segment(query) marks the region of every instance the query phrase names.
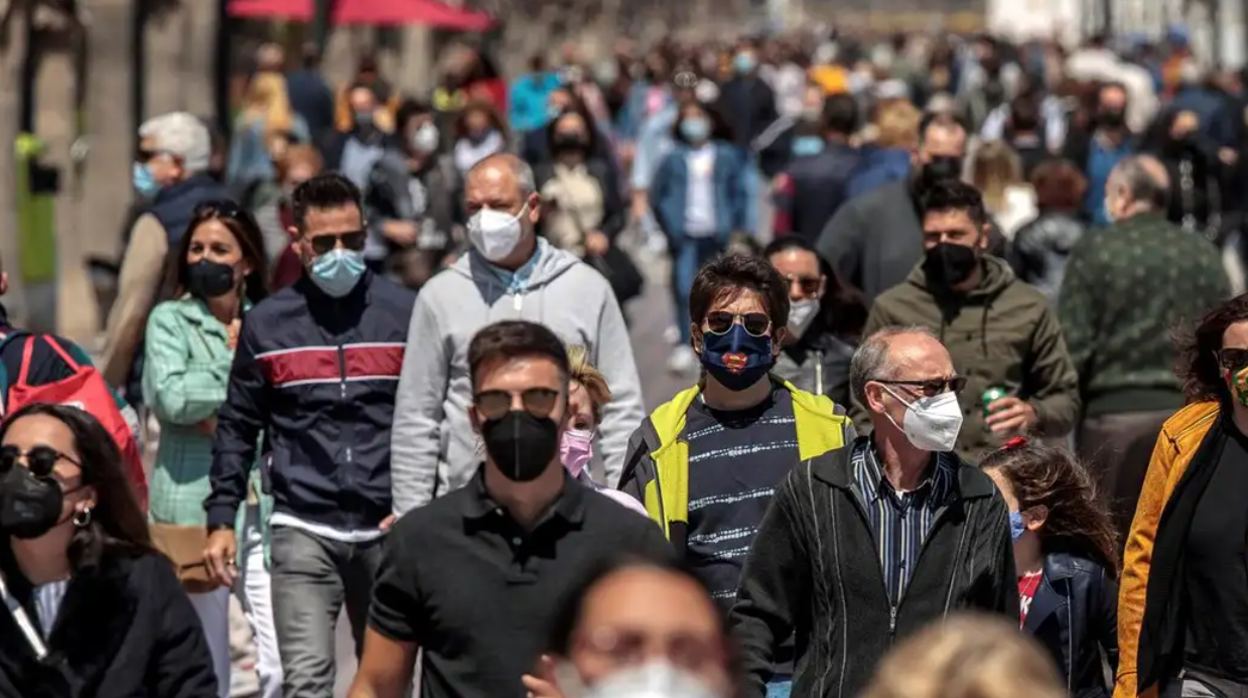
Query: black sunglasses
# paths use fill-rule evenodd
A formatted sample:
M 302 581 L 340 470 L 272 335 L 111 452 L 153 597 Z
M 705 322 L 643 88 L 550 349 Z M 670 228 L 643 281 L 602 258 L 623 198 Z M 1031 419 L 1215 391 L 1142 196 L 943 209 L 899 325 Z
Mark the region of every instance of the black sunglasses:
M 511 411 L 513 399 L 512 393 L 500 390 L 490 390 L 477 393 L 474 397 L 474 403 L 481 417 L 488 421 L 501 418 Z M 553 412 L 560 392 L 546 388 L 529 388 L 519 394 L 525 411 L 537 418 L 546 418 Z
M 219 217 L 221 216 L 233 218 L 241 215 L 244 211 L 238 204 L 233 201 L 227 199 L 221 200 L 204 202 L 196 206 L 193 211 L 194 217 L 199 218 Z
M 1224 348 L 1219 351 L 1217 355 L 1219 364 L 1223 369 L 1234 371 L 1248 366 L 1248 349 L 1238 348 Z
M 791 283 L 797 283 L 803 294 L 810 296 L 817 294 L 820 289 L 820 278 L 807 276 L 789 276 L 785 278 Z
M 767 335 L 771 327 L 771 318 L 764 313 L 754 313 L 736 314 L 724 311 L 716 311 L 708 314 L 706 321 L 706 331 L 715 334 L 724 334 L 728 332 L 739 317 L 746 333 L 757 338 Z
M 318 256 L 327 254 L 336 248 L 340 241 L 345 249 L 356 251 L 362 251 L 366 243 L 366 231 L 361 230 L 341 233 L 320 235 L 308 238 L 314 253 Z
M 8 473 L 24 455 L 26 462 L 26 466 L 32 474 L 38 477 L 46 477 L 50 475 L 56 463 L 60 460 L 65 460 L 81 468 L 82 464 L 77 460 L 48 446 L 42 445 L 37 446 L 24 452 L 15 445 L 6 445 L 0 448 L 0 473 Z
M 886 385 L 894 385 L 907 387 L 924 397 L 934 397 L 949 392 L 960 394 L 966 387 L 968 380 L 965 376 L 955 376 L 948 378 L 939 378 L 923 380 L 876 380 L 876 382 Z

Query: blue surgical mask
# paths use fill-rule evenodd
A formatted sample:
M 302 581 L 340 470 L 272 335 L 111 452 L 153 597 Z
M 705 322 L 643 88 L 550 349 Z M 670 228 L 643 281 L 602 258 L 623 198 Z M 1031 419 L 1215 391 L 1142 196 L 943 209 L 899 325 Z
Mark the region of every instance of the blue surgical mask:
M 310 277 L 317 286 L 328 295 L 337 298 L 342 298 L 352 291 L 359 281 L 365 270 L 362 251 L 337 248 L 316 258 L 311 266 Z
M 774 361 L 771 336 L 754 337 L 747 332 L 741 323 L 735 322 L 724 335 L 704 331 L 700 359 L 707 372 L 719 383 L 730 390 L 737 391 L 745 390 L 765 378 Z
M 820 154 L 825 149 L 825 142 L 821 137 L 812 135 L 795 137 L 792 144 L 792 152 L 795 157 L 806 157 Z
M 1028 529 L 1021 512 L 1009 512 L 1009 518 L 1012 540 L 1016 543 Z
M 683 137 L 690 142 L 701 143 L 708 140 L 711 132 L 711 125 L 709 120 L 704 117 L 690 117 L 683 120 L 680 125 L 680 131 Z
M 734 55 L 734 68 L 738 74 L 746 74 L 752 72 L 755 68 L 757 64 L 757 59 L 752 53 L 745 52 Z
M 148 197 L 152 196 L 160 190 L 161 186 L 155 179 L 146 165 L 137 162 L 133 164 L 132 177 L 133 186 L 136 192 L 143 196 Z

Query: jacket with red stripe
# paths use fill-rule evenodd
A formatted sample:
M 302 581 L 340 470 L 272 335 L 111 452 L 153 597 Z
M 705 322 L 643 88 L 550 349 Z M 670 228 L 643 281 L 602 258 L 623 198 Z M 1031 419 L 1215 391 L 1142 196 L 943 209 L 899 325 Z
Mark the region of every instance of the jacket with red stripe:
M 396 393 L 415 294 L 367 271 L 359 284 L 341 300 L 328 296 L 305 277 L 263 301 L 245 315 L 230 377 L 227 400 L 219 412 L 211 473 L 212 493 L 205 502 L 209 526 L 232 526 L 239 505 L 247 495 L 248 474 L 262 434 L 271 460 L 270 484 L 276 510 L 308 522 L 348 531 L 376 528 L 391 512 L 390 435 Z

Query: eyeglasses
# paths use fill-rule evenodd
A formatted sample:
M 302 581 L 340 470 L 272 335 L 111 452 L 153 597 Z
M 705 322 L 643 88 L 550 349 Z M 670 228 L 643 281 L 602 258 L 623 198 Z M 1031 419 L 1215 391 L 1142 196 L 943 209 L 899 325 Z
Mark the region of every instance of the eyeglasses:
M 481 417 L 488 421 L 501 418 L 511 411 L 514 396 L 510 392 L 499 390 L 490 390 L 477 393 L 474 397 L 474 403 Z M 537 418 L 548 418 L 557 403 L 559 392 L 546 388 L 530 388 L 519 393 L 525 411 Z
M 1217 354 L 1219 364 L 1223 369 L 1234 371 L 1248 366 L 1248 349 L 1238 348 L 1225 348 L 1220 350 Z
M 335 249 L 340 241 L 345 249 L 356 251 L 360 251 L 364 249 L 366 241 L 366 230 L 361 230 L 340 233 L 320 235 L 307 238 L 316 256 L 324 255 Z
M 911 388 L 917 393 L 924 397 L 934 397 L 949 392 L 960 394 L 966 387 L 968 379 L 962 376 L 955 376 L 947 378 L 939 378 L 923 380 L 878 380 L 873 381 L 886 385 L 897 385 Z
M 600 656 L 617 669 L 642 665 L 654 654 L 662 655 L 677 667 L 693 672 L 701 672 L 710 666 L 725 664 L 725 650 L 721 644 L 686 633 L 674 633 L 668 636 L 655 637 L 639 630 L 621 630 L 602 629 L 597 632 L 577 636 L 573 642 L 584 651 Z
M 0 473 L 7 473 L 24 457 L 26 462 L 26 466 L 32 474 L 38 477 L 46 477 L 50 475 L 56 463 L 60 460 L 64 460 L 81 468 L 82 464 L 77 460 L 48 446 L 40 445 L 28 450 L 24 451 L 13 445 L 6 445 L 0 448 Z
M 764 313 L 752 313 L 738 314 L 722 311 L 708 313 L 706 321 L 706 331 L 715 334 L 726 334 L 738 318 L 748 335 L 760 337 L 767 335 L 771 327 L 771 319 Z
M 820 290 L 821 279 L 819 277 L 801 276 L 788 276 L 787 279 L 791 284 L 796 283 L 804 295 L 811 296 L 817 294 Z

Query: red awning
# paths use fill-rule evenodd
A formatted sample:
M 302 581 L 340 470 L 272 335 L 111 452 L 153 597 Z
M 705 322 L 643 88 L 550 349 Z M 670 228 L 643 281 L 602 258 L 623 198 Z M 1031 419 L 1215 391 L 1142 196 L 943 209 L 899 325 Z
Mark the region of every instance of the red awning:
M 331 20 L 334 25 L 420 25 L 449 30 L 470 32 L 485 31 L 494 23 L 489 14 L 449 6 L 439 0 L 337 0 Z M 278 18 L 306 22 L 312 20 L 316 0 L 230 0 L 229 11 L 230 16 L 242 18 Z

